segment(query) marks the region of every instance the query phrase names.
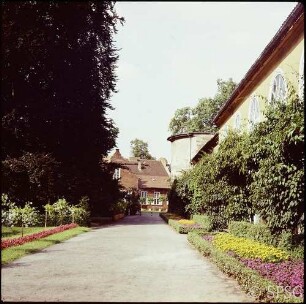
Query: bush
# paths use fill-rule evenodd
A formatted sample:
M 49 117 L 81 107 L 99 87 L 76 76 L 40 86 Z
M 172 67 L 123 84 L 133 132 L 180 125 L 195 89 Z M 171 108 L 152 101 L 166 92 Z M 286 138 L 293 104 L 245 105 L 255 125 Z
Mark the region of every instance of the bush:
M 169 219 L 178 220 L 183 219 L 183 217 L 177 214 L 173 213 L 161 213 L 159 214 L 162 219 L 167 223 L 169 222 Z
M 203 235 L 195 232 L 190 232 L 187 237 L 188 241 L 205 256 L 210 257 L 215 264 L 226 274 L 236 279 L 241 286 L 243 290 L 255 297 L 259 302 L 294 303 L 302 303 L 303 299 L 291 296 L 278 286 L 272 282 L 262 277 L 255 271 L 247 267 L 235 258 L 215 248 L 212 243 L 203 239 Z
M 185 222 L 179 222 L 182 221 L 187 221 L 185 220 L 177 220 L 169 219 L 168 224 L 175 229 L 178 233 L 182 234 L 186 234 L 191 231 L 206 232 L 206 229 L 201 226 L 201 225 L 197 223 L 191 224 L 192 223 L 186 224 L 183 223 Z
M 203 228 L 204 228 L 208 231 L 212 231 L 212 229 L 213 227 L 211 218 L 207 215 L 198 214 L 194 214 L 193 216 L 192 214 L 192 219 L 197 223 L 201 224 Z
M 251 223 L 242 221 L 231 221 L 228 226 L 228 232 L 235 236 L 246 238 L 261 242 L 268 245 L 277 245 L 277 239 L 271 233 L 269 229 L 266 225 L 260 223 L 256 224 Z
M 290 251 L 290 255 L 294 256 L 296 258 L 303 258 L 304 250 L 304 234 L 294 235 L 289 231 L 283 231 L 280 235 L 272 234 L 269 228 L 264 224 L 254 224 L 246 222 L 238 221 L 231 221 L 228 226 L 228 231 L 233 235 L 238 237 L 242 237 L 260 242 L 269 245 L 275 246 L 282 249 Z
M 111 211 L 113 212 L 113 215 L 120 214 L 125 214 L 125 212 L 128 206 L 128 202 L 123 201 L 119 201 L 111 205 L 110 210 Z

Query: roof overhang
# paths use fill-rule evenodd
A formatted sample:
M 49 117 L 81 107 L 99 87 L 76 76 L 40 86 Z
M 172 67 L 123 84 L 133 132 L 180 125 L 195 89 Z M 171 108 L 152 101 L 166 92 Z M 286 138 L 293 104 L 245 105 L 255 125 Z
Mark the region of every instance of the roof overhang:
M 259 57 L 251 67 L 232 94 L 219 111 L 213 121 L 219 128 L 244 100 L 266 76 L 271 71 L 275 68 L 278 64 L 294 47 L 303 37 L 304 33 L 304 9 L 303 4 L 298 3 L 282 25 L 281 27 L 273 38 L 263 51 Z

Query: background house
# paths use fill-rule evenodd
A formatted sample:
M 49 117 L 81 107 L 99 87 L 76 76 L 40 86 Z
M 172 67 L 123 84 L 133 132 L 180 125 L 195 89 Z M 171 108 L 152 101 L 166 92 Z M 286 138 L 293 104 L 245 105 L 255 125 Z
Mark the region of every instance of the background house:
M 114 178 L 119 180 L 119 184 L 127 191 L 135 191 L 139 194 L 142 207 L 143 210 L 162 211 L 167 211 L 168 205 L 167 195 L 170 188 L 169 173 L 168 165 L 166 159 L 162 158 L 158 160 L 153 160 L 141 159 L 134 157 L 124 158 L 121 154 L 118 148 L 108 160 L 109 162 L 119 165 L 114 171 Z

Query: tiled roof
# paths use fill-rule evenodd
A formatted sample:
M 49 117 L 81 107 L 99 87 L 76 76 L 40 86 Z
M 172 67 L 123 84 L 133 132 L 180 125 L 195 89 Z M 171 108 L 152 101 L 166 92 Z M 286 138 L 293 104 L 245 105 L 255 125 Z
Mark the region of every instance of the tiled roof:
M 124 166 L 128 168 L 133 173 L 139 176 L 145 175 L 156 176 L 168 176 L 168 174 L 165 169 L 161 161 L 153 160 L 140 160 L 140 164 L 137 163 L 139 162 L 132 161 L 124 163 Z M 139 168 L 141 165 L 141 171 Z
M 129 188 L 139 188 L 137 189 L 149 188 L 170 189 L 169 175 L 167 171 L 164 166 L 166 163 L 166 159 L 156 160 L 139 159 L 135 157 L 132 157 L 128 159 L 123 157 L 117 148 L 115 152 L 111 157 L 108 158 L 110 162 L 120 164 L 122 168 L 127 170 L 122 171 L 121 183 L 124 187 Z
M 143 189 L 146 188 L 154 188 L 169 189 L 171 188 L 170 184 L 169 177 L 161 176 L 143 175 L 139 178 L 139 188 Z

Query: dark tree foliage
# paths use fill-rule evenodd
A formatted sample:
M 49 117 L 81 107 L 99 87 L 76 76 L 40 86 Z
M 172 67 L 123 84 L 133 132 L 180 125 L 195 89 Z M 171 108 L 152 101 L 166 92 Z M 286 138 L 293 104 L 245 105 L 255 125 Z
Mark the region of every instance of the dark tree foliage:
M 117 17 L 113 1 L 79 2 L 30 1 L 26 2 L 2 2 L 2 77 L 1 81 L 2 95 L 2 150 L 1 156 L 3 171 L 3 191 L 17 201 L 22 202 L 30 200 L 39 205 L 63 196 L 73 204 L 83 195 L 88 195 L 92 203 L 97 203 L 103 196 L 105 185 L 112 182 L 106 167 L 101 167 L 100 161 L 114 145 L 118 132 L 111 119 L 106 117 L 106 110 L 111 107 L 109 100 L 115 89 L 116 77 L 114 72 L 118 57 L 113 42 L 113 36 L 116 32 L 116 24 L 124 19 Z

